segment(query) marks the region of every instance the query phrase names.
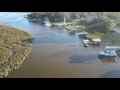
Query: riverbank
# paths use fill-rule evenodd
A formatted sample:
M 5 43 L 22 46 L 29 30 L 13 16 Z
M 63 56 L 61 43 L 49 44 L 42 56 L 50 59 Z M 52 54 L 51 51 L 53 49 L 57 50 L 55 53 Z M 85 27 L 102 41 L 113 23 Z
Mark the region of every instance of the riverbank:
M 0 25 L 0 76 L 1 78 L 4 77 L 8 76 L 9 72 L 10 72 L 19 68 L 22 64 L 25 59 L 26 58 L 27 58 L 32 49 L 32 40 L 34 39 L 33 36 L 32 34 L 31 36 L 31 34 L 21 30 L 17 28 L 12 27 L 10 26 Z

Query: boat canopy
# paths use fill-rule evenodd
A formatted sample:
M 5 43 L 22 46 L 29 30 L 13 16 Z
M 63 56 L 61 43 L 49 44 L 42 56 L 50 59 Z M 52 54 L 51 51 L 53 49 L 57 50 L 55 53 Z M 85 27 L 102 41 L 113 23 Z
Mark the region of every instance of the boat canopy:
M 90 40 L 86 39 L 82 41 L 89 42 L 89 41 Z
M 99 39 L 92 39 L 92 41 L 97 42 L 101 42 L 101 40 Z
M 75 34 L 82 35 L 88 35 L 90 33 L 83 31 Z
M 120 50 L 120 46 L 105 46 L 105 50 Z
M 70 28 L 71 31 L 78 30 L 77 28 Z

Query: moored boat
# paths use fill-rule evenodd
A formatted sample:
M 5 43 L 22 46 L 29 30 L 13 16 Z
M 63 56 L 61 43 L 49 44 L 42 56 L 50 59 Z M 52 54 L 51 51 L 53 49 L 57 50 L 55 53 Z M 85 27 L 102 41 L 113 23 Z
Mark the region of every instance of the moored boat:
M 88 47 L 89 45 L 89 41 L 90 40 L 86 39 L 84 40 L 83 41 L 84 45 Z

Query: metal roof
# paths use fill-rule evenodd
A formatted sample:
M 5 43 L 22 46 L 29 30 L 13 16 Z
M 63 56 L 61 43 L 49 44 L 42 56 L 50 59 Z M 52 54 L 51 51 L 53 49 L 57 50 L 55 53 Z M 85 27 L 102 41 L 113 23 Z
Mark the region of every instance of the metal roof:
M 75 34 L 82 35 L 88 35 L 89 33 L 84 31 L 82 32 L 77 33 Z
M 105 46 L 105 49 L 108 50 L 120 50 L 120 46 Z
M 94 41 L 101 42 L 101 40 L 99 39 L 91 39 Z
M 76 28 L 71 28 L 69 29 L 74 31 L 75 30 L 79 30 Z
M 116 28 L 113 28 L 112 30 L 118 33 L 120 33 L 120 29 Z

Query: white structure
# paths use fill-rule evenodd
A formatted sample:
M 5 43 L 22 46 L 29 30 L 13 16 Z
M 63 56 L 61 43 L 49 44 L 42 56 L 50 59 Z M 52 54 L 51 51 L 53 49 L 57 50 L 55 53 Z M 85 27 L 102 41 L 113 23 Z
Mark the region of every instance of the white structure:
M 120 46 L 105 46 L 105 50 L 120 50 Z
M 99 54 L 101 56 L 110 56 L 114 57 L 117 56 L 116 51 L 114 50 L 103 50 L 105 51 L 100 51 Z
M 85 31 L 83 31 L 75 34 L 79 35 L 88 35 L 89 33 Z
M 63 23 L 59 23 L 56 25 L 61 26 L 66 26 L 67 25 L 66 22 L 65 16 L 64 18 L 64 22 Z
M 92 43 L 90 44 L 100 44 L 101 42 L 101 40 L 99 39 L 92 39 Z
M 51 26 L 51 23 L 50 23 L 48 18 L 45 17 L 44 25 L 47 26 Z
M 117 33 L 120 34 L 120 29 L 116 28 L 113 28 L 112 31 Z
M 88 47 L 89 46 L 88 43 L 89 45 L 89 40 L 88 39 L 84 39 L 83 42 L 85 45 L 86 46 Z
M 106 56 L 117 56 L 116 51 L 116 50 L 120 50 L 120 46 L 105 46 L 104 51 L 100 51 L 99 54 L 99 55 Z

